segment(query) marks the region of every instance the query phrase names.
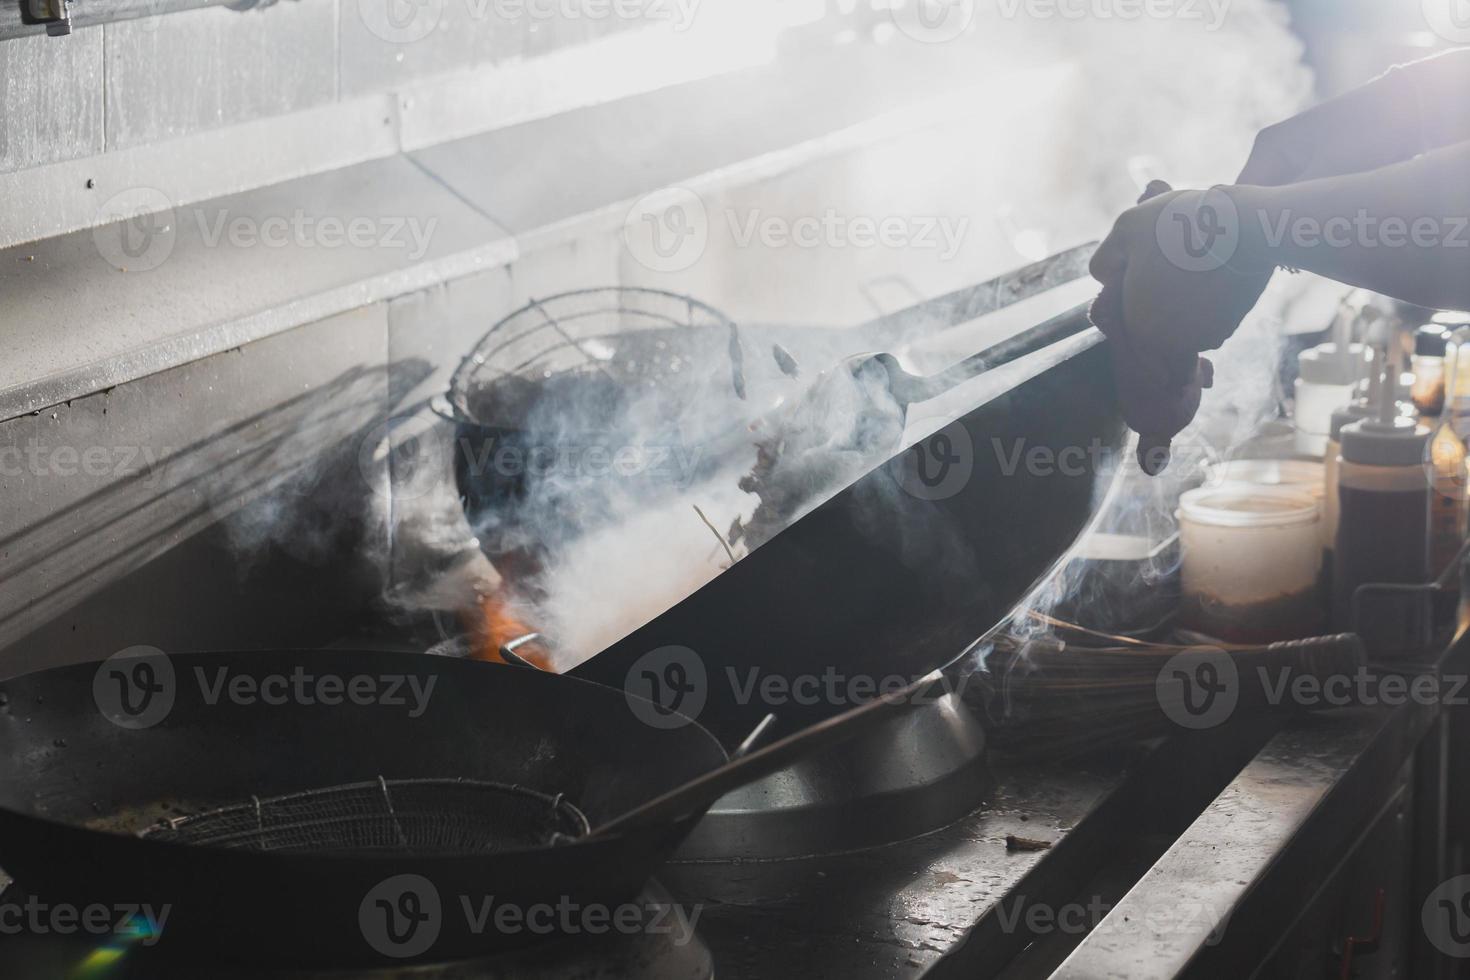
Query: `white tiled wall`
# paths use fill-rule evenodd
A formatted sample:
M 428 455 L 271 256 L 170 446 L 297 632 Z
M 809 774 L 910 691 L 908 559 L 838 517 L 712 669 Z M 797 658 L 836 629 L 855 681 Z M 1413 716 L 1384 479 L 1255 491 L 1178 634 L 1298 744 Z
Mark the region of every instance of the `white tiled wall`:
M 242 12 L 214 7 L 83 29 L 67 37 L 35 36 L 0 42 L 0 174 L 125 149 L 255 119 L 304 110 L 436 75 L 542 55 L 643 25 L 638 20 L 581 18 L 568 21 L 506 15 L 497 11 L 521 9 L 487 0 L 432 0 L 423 6 L 435 13 L 433 27 L 423 37 L 405 41 L 386 40 L 368 26 L 376 10 L 390 0 L 281 0 L 268 8 Z

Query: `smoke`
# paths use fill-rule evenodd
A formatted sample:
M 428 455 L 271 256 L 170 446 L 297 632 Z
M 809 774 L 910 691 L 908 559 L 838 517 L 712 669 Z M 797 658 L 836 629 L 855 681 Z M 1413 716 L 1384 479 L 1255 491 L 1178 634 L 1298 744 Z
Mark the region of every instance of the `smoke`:
M 492 357 L 483 376 L 466 380 L 463 408 L 486 427 L 465 446 L 475 532 L 508 582 L 500 600 L 509 602 L 515 618 L 546 634 L 563 671 L 597 653 L 718 575 L 733 560 L 725 529 L 751 513 L 756 501 L 738 487 L 742 474 L 756 462 L 755 438 L 749 429 L 760 417 L 799 390 L 772 354 L 711 313 L 673 327 L 663 313 L 691 314 L 682 304 L 661 294 L 629 291 L 541 301 L 534 311 L 540 322 L 554 321 L 557 328 L 515 339 L 514 372 L 502 373 Z M 500 329 L 515 337 L 521 318 L 516 314 Z
M 696 341 L 668 337 L 680 351 L 677 372 L 669 371 L 668 350 L 645 350 L 639 366 L 613 351 L 596 371 L 571 373 L 572 382 L 515 413 L 517 433 L 503 435 L 491 449 L 520 455 L 507 481 L 489 496 L 475 529 L 514 591 L 517 614 L 552 637 L 564 669 L 596 653 L 713 579 L 744 549 L 768 538 L 894 452 L 889 425 L 875 426 L 872 392 L 839 389 L 816 396 L 820 411 L 807 408 L 802 393 L 818 374 L 864 346 L 862 338 L 776 326 L 744 334 L 735 357 L 724 332 L 705 326 Z M 958 72 L 951 87 L 993 102 L 1000 124 L 952 127 L 822 170 L 821 180 L 774 180 L 764 214 L 823 214 L 826 194 L 861 195 L 872 214 L 889 214 L 896 198 L 911 213 L 948 215 L 964 209 L 1001 241 L 971 241 L 963 281 L 974 282 L 1044 250 L 1101 237 L 1150 177 L 1163 177 L 1181 188 L 1229 182 L 1243 164 L 1257 130 L 1304 107 L 1312 89 L 1283 6 L 1273 0 L 1232 0 L 1223 19 L 1015 16 L 1026 4 L 996 4 L 983 11 L 970 39 L 974 77 Z M 1276 363 L 1284 324 L 1303 284 L 1284 281 L 1217 356 L 1217 389 L 1207 393 L 1198 423 L 1181 436 L 1178 460 L 1161 481 L 1126 472 L 1099 519 L 1099 530 L 1166 538 L 1178 493 L 1198 477 L 1201 461 L 1229 453 L 1277 410 Z M 736 315 L 770 311 L 803 290 L 825 301 L 832 284 L 809 273 L 819 256 L 793 253 L 763 281 L 747 250 L 726 267 L 696 269 L 699 297 Z M 1002 112 L 1027 93 L 975 84 L 991 56 L 1045 67 L 1025 77 L 1048 78 L 1047 97 L 1023 112 Z M 1084 580 L 1072 566 L 1035 599 L 1045 609 L 1076 593 Z M 783 444 L 757 422 L 775 407 L 799 405 Z M 802 376 L 791 379 L 769 353 L 774 342 L 796 353 Z M 778 283 L 782 264 L 800 268 L 799 283 Z M 1150 558 L 1165 577 L 1175 557 L 1166 551 Z M 616 366 L 613 395 L 597 379 Z M 953 176 L 973 164 L 977 176 L 958 184 Z M 1111 472 L 1098 484 L 1100 496 L 1113 486 Z M 626 316 L 618 329 L 648 326 Z
M 738 489 L 739 471 L 733 467 L 659 505 L 637 506 L 626 500 L 624 512 L 613 515 L 613 522 L 559 543 L 539 584 L 544 596 L 541 600 L 523 605 L 518 611 L 553 638 L 557 669 L 566 670 L 589 658 L 657 616 L 719 575 L 731 563 L 724 549 L 694 509 L 697 505 L 711 520 L 748 514 L 752 505 L 748 495 Z
M 1077 102 L 1069 119 L 1075 157 L 1064 173 L 1052 173 L 1055 200 L 1074 203 L 1077 223 L 1104 230 L 1149 179 L 1162 178 L 1181 188 L 1231 183 L 1247 158 L 1257 131 L 1306 107 L 1311 95 L 1311 74 L 1301 63 L 1302 43 L 1290 32 L 1286 8 L 1273 0 L 1236 0 L 1214 30 L 1207 22 L 1168 18 L 1065 24 L 1052 41 L 1076 60 L 1079 87 L 1095 97 Z M 1288 329 L 1301 330 L 1294 318 L 1322 316 L 1322 305 L 1311 303 L 1322 282 L 1282 275 L 1225 347 L 1209 355 L 1215 363 L 1216 388 L 1206 392 L 1196 421 L 1176 439 L 1173 463 L 1160 478 L 1146 478 L 1129 462 L 1120 473 L 1100 473 L 1100 485 L 1114 490 L 1097 515 L 1092 545 L 1122 542 L 1139 553 L 1125 559 L 1072 560 L 1029 599 L 1029 609 L 1090 620 L 1099 627 L 1144 627 L 1158 610 L 1138 607 L 1138 595 L 1169 595 L 1179 566 L 1174 514 L 1180 493 L 1200 483 L 1210 461 L 1231 456 L 1277 414 L 1282 399 L 1277 370 Z M 1045 632 L 1039 620 L 1022 618 L 1017 625 L 1022 631 Z

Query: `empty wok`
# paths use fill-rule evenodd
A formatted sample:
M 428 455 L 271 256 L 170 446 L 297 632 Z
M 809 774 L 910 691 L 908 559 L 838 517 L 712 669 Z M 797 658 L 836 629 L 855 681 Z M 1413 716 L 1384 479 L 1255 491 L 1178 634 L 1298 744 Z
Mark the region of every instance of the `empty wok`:
M 331 964 L 467 957 L 542 941 L 588 913 L 607 919 L 631 910 L 642 885 L 717 798 L 809 754 L 879 726 L 947 692 L 948 679 L 937 673 L 784 738 L 754 746 L 769 717 L 731 759 L 714 737 L 689 718 L 596 683 L 533 671 L 402 653 L 320 652 L 166 655 L 156 652 L 45 671 L 0 684 L 9 754 L 0 759 L 0 865 L 46 903 L 167 910 L 161 941 L 176 949 L 239 959 Z
M 331 786 L 394 781 L 393 798 L 408 796 L 417 780 L 462 780 L 522 787 L 529 806 L 566 794 L 593 828 L 726 763 L 727 753 L 698 723 L 656 727 L 641 719 L 623 692 L 576 679 L 469 662 L 399 653 L 321 651 L 176 655 L 146 672 L 129 696 L 132 709 L 144 705 L 143 686 L 157 690 L 141 721 L 171 700 L 156 724 L 130 729 L 113 722 L 118 700 L 109 691 L 140 679 L 129 662 L 119 682 L 113 662 L 62 667 L 1 683 L 0 865 L 27 890 L 50 904 L 169 907 L 160 949 L 200 947 L 217 957 L 327 964 L 464 957 L 526 944 L 545 934 L 473 928 L 461 906 L 483 907 L 485 899 L 523 909 L 558 902 L 614 908 L 630 901 L 703 812 L 603 837 L 591 836 L 549 846 L 517 839 L 525 815 L 513 812 L 490 817 L 504 824 L 504 849 L 482 853 L 435 852 L 431 841 L 415 854 L 396 848 L 352 854 L 189 846 L 160 833 L 138 836 L 161 819 Z M 390 914 L 423 915 L 429 890 L 440 908 L 433 941 L 421 951 L 383 934 Z M 340 677 L 343 689 L 308 687 L 310 704 L 272 679 Z M 357 704 L 346 693 L 356 678 L 372 678 L 374 698 Z

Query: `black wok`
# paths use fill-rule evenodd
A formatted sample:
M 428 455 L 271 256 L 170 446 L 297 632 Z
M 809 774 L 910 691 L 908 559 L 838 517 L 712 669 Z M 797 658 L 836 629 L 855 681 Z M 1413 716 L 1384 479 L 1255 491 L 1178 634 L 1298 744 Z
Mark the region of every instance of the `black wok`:
M 704 811 L 640 829 L 553 846 L 478 855 L 378 856 L 262 852 L 186 846 L 135 836 L 159 817 L 338 784 L 387 779 L 462 778 L 512 784 L 573 800 L 594 827 L 725 763 L 726 751 L 697 723 L 659 729 L 640 720 L 621 691 L 566 677 L 440 658 L 377 652 L 286 652 L 174 656 L 174 702 L 163 721 L 142 730 L 125 730 L 102 714 L 94 697 L 95 663 L 49 670 L 0 684 L 7 705 L 0 709 L 0 867 L 48 903 L 172 906 L 162 941 L 172 948 L 203 946 L 214 956 L 324 964 L 371 962 L 382 958 L 365 937 L 359 914 L 370 891 L 399 875 L 422 875 L 442 898 L 442 929 L 425 958 L 461 957 L 523 944 L 543 936 L 471 930 L 461 909 L 460 895 L 524 907 L 561 901 L 614 908 L 631 899 Z M 316 677 L 410 676 L 435 685 L 421 717 L 410 717 L 410 706 L 236 703 L 226 696 L 210 704 L 195 671 L 212 681 L 223 667 L 232 679 L 290 675 L 299 667 Z
M 501 928 L 485 909 L 623 910 L 716 798 L 943 695 L 949 683 L 940 673 L 786 738 L 756 747 L 754 733 L 733 760 L 699 724 L 636 697 L 590 682 L 532 671 L 408 654 L 348 652 L 163 655 L 58 668 L 4 683 L 7 753 L 0 761 L 0 864 L 30 892 L 51 904 L 168 909 L 161 937 L 168 949 L 244 960 L 323 964 L 464 957 L 524 945 L 558 934 L 561 917 Z M 372 695 L 348 700 L 349 683 L 376 678 Z M 315 791 L 348 785 L 325 811 Z M 330 693 L 313 679 L 341 679 Z M 312 801 L 309 820 L 302 816 L 303 793 Z M 243 696 L 221 696 L 244 682 Z
M 949 665 L 1003 620 L 1053 570 L 1096 513 L 1108 484 L 1097 479 L 1125 459 L 1127 440 L 1105 342 L 1089 330 L 1034 356 L 1019 382 L 865 475 L 700 589 L 573 671 L 574 675 L 618 687 L 632 682 L 646 651 L 683 646 L 710 665 L 700 722 L 729 745 L 743 737 L 768 706 L 743 693 L 754 682 L 780 681 L 790 691 L 805 678 L 912 678 Z M 801 727 L 842 710 L 840 703 L 818 702 L 782 709 L 781 725 Z M 924 493 L 923 473 L 943 474 L 935 493 Z M 948 471 L 937 461 L 960 458 Z

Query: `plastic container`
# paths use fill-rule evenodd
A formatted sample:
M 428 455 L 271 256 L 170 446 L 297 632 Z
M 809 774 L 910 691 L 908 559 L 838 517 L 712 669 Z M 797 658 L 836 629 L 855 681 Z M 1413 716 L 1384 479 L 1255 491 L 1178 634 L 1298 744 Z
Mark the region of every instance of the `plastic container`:
M 1426 639 L 1427 627 L 1420 604 L 1391 593 L 1378 594 L 1358 608 L 1357 589 L 1368 584 L 1423 584 L 1430 579 L 1429 549 L 1432 488 L 1426 466 L 1430 436 L 1428 428 L 1400 415 L 1389 383 L 1394 367 L 1380 356 L 1379 406 L 1377 416 L 1347 425 L 1342 430 L 1337 483 L 1340 513 L 1332 576 L 1332 620 L 1335 630 L 1359 632 L 1371 651 L 1379 656 L 1413 650 Z M 1392 338 L 1379 335 L 1374 348 L 1384 352 Z
M 1240 483 L 1261 486 L 1286 486 L 1305 490 L 1320 502 L 1325 496 L 1325 463 L 1311 460 L 1239 459 L 1223 463 L 1213 463 L 1206 466 L 1206 480 L 1209 485 L 1218 486 L 1233 483 Z
M 1453 394 L 1446 399 L 1446 405 L 1430 438 L 1426 466 L 1431 477 L 1434 491 L 1431 498 L 1430 568 L 1434 578 L 1446 571 L 1463 544 L 1470 529 L 1470 448 L 1465 440 L 1470 437 L 1470 398 L 1463 394 Z M 1448 389 L 1461 390 L 1462 375 L 1470 373 L 1470 365 L 1462 364 L 1470 344 L 1470 327 L 1459 329 L 1446 340 L 1449 367 L 1446 383 Z
M 1307 460 L 1242 459 L 1220 464 L 1211 464 L 1206 467 L 1206 486 L 1220 486 L 1235 483 L 1259 486 L 1283 486 L 1309 493 L 1317 502 L 1322 511 L 1323 519 L 1322 524 L 1324 549 L 1328 547 L 1329 539 L 1326 533 L 1327 511 L 1327 496 L 1326 463 Z
M 1355 402 L 1333 414 L 1326 454 L 1324 458 L 1323 536 L 1325 549 L 1328 553 L 1327 566 L 1330 570 L 1330 556 L 1334 549 L 1339 524 L 1340 512 L 1338 489 L 1338 472 L 1341 445 L 1340 440 L 1342 430 L 1345 426 L 1372 416 L 1371 407 L 1365 402 Z
M 1414 352 L 1411 362 L 1411 368 L 1414 378 L 1410 394 L 1414 406 L 1421 416 L 1436 417 L 1443 411 L 1446 400 L 1446 354 L 1449 337 L 1445 328 L 1434 323 L 1421 328 L 1416 332 Z
M 1186 492 L 1181 498 L 1179 516 L 1182 551 L 1182 622 L 1195 630 L 1223 640 L 1242 643 L 1275 642 L 1320 634 L 1324 620 L 1319 590 L 1322 561 L 1321 509 L 1313 493 L 1304 489 L 1234 483 Z
M 1349 344 L 1345 353 L 1340 353 L 1337 343 L 1326 343 L 1302 352 L 1298 359 L 1299 375 L 1295 383 L 1295 402 L 1293 414 L 1295 425 L 1297 452 L 1307 456 L 1322 458 L 1326 453 L 1332 414 L 1352 402 L 1355 389 L 1366 370 L 1366 348 L 1360 344 Z

